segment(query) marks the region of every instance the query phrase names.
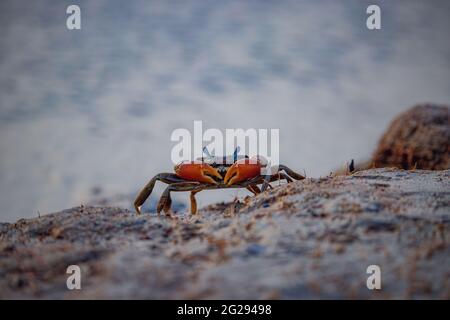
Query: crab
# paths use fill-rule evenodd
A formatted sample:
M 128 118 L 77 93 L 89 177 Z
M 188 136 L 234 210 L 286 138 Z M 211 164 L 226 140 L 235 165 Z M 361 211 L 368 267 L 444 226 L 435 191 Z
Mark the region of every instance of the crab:
M 278 165 L 277 171 L 273 174 L 262 175 L 260 170 L 268 165 L 265 157 L 257 156 L 250 158 L 246 155 L 238 155 L 240 147 L 237 147 L 232 156 L 224 157 L 215 157 L 210 154 L 206 148 L 202 148 L 206 156 L 193 161 L 185 161 L 178 164 L 174 167 L 174 173 L 160 173 L 153 177 L 143 188 L 137 196 L 134 202 L 134 206 L 137 214 L 141 214 L 141 208 L 152 192 L 157 181 L 166 183 L 168 186 L 163 192 L 156 208 L 158 214 L 162 211 L 169 214 L 171 206 L 171 192 L 190 191 L 190 207 L 191 214 L 196 214 L 197 210 L 197 203 L 195 195 L 202 190 L 237 188 L 245 188 L 255 195 L 265 191 L 268 188 L 273 188 L 269 183 L 285 179 L 287 183 L 297 180 L 305 179 L 305 177 L 295 172 L 284 165 Z

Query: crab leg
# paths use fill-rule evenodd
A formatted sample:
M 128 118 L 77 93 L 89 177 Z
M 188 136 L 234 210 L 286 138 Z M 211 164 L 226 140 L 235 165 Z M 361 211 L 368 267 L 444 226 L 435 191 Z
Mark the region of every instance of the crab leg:
M 247 189 L 255 195 L 260 194 L 258 193 L 262 193 L 261 192 L 260 188 L 256 185 L 251 185 L 247 186 Z
M 197 182 L 181 182 L 179 183 L 175 183 L 168 186 L 163 193 L 158 204 L 157 209 L 157 213 L 160 213 L 162 211 L 167 212 L 170 210 L 171 200 L 170 192 L 174 192 L 191 191 L 190 196 L 191 210 L 191 214 L 196 214 L 197 210 L 197 202 L 195 196 L 198 193 L 203 190 L 208 189 L 233 188 L 244 187 L 240 185 L 230 186 L 231 187 L 215 185 L 207 184 L 201 184 Z M 258 186 L 254 184 L 245 183 L 248 190 L 255 194 L 255 195 L 261 192 Z
M 272 182 L 285 179 L 287 183 L 289 183 L 293 182 L 293 179 L 289 176 L 286 174 L 282 172 L 279 172 L 273 175 L 269 175 L 264 177 L 264 181 L 262 185 L 261 190 L 263 192 L 268 188 L 272 188 L 272 186 L 270 184 L 270 182 Z
M 291 177 L 296 180 L 302 180 L 306 178 L 304 176 L 297 173 L 292 170 L 286 166 L 280 164 L 279 167 L 279 171 L 283 170 L 284 171 Z
M 140 208 L 148 198 L 153 190 L 153 189 L 155 185 L 156 181 L 160 181 L 169 184 L 184 182 L 185 182 L 185 180 L 180 178 L 175 174 L 171 173 L 160 173 L 151 179 L 143 188 L 139 193 L 134 202 L 134 206 L 137 213 L 137 214 L 141 214 Z
M 157 211 L 158 215 L 163 209 L 165 213 L 170 210 L 171 200 L 170 191 L 196 191 L 196 193 L 204 189 L 205 184 L 201 184 L 198 182 L 191 181 L 189 182 L 184 181 L 184 182 L 173 183 L 166 188 L 161 196 L 157 206 Z M 192 193 L 191 196 L 191 212 L 193 208 L 192 203 Z M 195 210 L 196 208 L 196 201 L 195 203 Z
M 204 189 L 198 189 L 200 190 L 195 190 L 191 191 L 190 195 L 191 209 L 191 214 L 193 214 L 193 215 L 197 213 L 197 202 L 195 196 L 195 194 L 203 190 Z
M 268 187 L 271 187 L 270 183 L 272 180 L 273 176 L 272 175 L 269 175 L 265 176 L 263 181 L 261 189 L 263 193 Z
M 289 183 L 293 182 L 293 179 L 288 175 L 284 173 L 280 172 L 276 175 L 278 175 L 280 180 L 283 179 L 284 179 Z
M 285 179 L 288 183 L 293 182 L 293 179 L 297 180 L 301 180 L 306 178 L 305 177 L 295 172 L 286 166 L 282 165 L 279 165 L 278 172 L 273 175 L 270 175 L 264 176 L 264 182 L 263 180 L 261 191 L 265 191 L 268 187 L 271 187 L 269 183 L 275 181 L 283 179 Z M 280 171 L 284 171 L 286 173 L 284 173 Z

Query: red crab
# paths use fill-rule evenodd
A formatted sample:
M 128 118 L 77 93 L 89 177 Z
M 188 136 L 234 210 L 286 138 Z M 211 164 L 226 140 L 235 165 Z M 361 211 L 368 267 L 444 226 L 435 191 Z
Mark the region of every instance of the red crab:
M 150 195 L 157 180 L 169 185 L 162 194 L 157 206 L 157 212 L 170 212 L 171 202 L 170 192 L 183 191 L 190 191 L 191 213 L 194 214 L 197 212 L 197 206 L 195 194 L 203 190 L 214 189 L 237 188 L 246 188 L 255 195 L 271 187 L 269 182 L 285 179 L 288 183 L 294 180 L 300 180 L 306 178 L 283 165 L 279 165 L 276 173 L 267 175 L 261 174 L 261 169 L 267 166 L 267 162 L 264 158 L 259 156 L 252 158 L 238 155 L 239 148 L 236 149 L 232 157 L 215 157 L 211 156 L 205 147 L 204 151 L 207 157 L 203 157 L 195 161 L 188 161 L 177 164 L 174 168 L 175 173 L 162 173 L 158 174 L 149 181 L 140 192 L 136 198 L 134 204 L 137 214 L 141 213 L 140 208 Z M 261 190 L 257 185 L 262 184 Z

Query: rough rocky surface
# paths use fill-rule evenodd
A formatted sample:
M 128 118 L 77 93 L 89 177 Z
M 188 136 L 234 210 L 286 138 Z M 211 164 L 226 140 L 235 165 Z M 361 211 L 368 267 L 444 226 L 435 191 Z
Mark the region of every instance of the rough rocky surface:
M 101 194 L 92 194 L 90 198 L 86 204 L 87 206 L 104 207 L 118 207 L 134 211 L 134 201 L 139 191 L 140 190 L 136 190 L 135 192 L 127 194 L 117 194 L 113 196 L 105 196 Z M 159 195 L 153 194 L 151 195 L 141 207 L 141 213 L 151 213 L 156 211 L 157 204 L 159 200 Z M 172 199 L 171 207 L 174 212 L 182 211 L 183 210 L 187 210 L 185 203 L 178 202 L 176 199 Z
M 416 106 L 397 116 L 392 122 L 387 130 L 381 138 L 370 165 L 377 167 L 396 167 L 406 169 L 414 168 L 419 169 L 442 170 L 450 168 L 450 108 L 447 106 L 443 106 L 428 104 Z
M 164 216 L 149 214 L 138 216 L 126 209 L 105 207 L 78 207 L 33 219 L 20 220 L 13 224 L 0 224 L 0 298 L 259 298 L 295 299 L 300 298 L 419 298 L 450 299 L 450 171 L 407 171 L 395 169 L 372 169 L 348 175 L 305 180 L 279 186 L 255 197 L 204 208 L 195 216 L 183 213 Z M 66 287 L 66 268 L 73 264 L 80 265 L 82 272 L 82 290 L 69 291 Z M 368 290 L 366 268 L 374 264 L 381 267 L 382 290 Z

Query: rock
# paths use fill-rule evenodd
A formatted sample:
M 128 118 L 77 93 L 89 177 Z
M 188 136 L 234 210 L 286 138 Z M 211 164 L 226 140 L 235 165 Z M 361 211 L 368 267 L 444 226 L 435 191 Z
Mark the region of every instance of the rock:
M 442 170 L 450 168 L 450 108 L 447 106 L 442 106 L 427 104 L 416 106 L 397 116 L 392 122 L 387 130 L 380 139 L 378 146 L 373 156 L 372 162 L 375 167 L 396 167 L 406 169 L 416 168 L 419 169 Z
M 78 207 L 35 218 L 0 225 L 0 299 L 23 298 L 150 298 L 155 299 L 166 298 L 189 299 L 193 298 L 260 299 L 275 297 L 282 299 L 313 298 L 434 298 L 449 299 L 450 285 L 448 279 L 450 260 L 450 170 L 442 171 L 371 169 L 348 175 L 304 180 L 275 187 L 236 206 L 236 202 L 205 207 L 195 216 L 183 212 L 169 216 L 146 214 L 139 216 L 126 209 L 109 207 Z M 382 290 L 369 290 L 366 286 L 368 265 L 380 265 Z M 68 290 L 66 268 L 74 263 L 81 268 L 81 290 Z

